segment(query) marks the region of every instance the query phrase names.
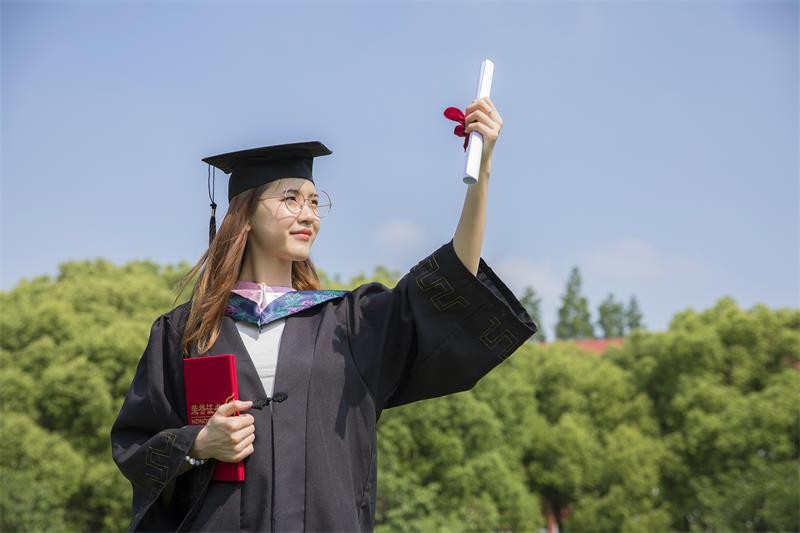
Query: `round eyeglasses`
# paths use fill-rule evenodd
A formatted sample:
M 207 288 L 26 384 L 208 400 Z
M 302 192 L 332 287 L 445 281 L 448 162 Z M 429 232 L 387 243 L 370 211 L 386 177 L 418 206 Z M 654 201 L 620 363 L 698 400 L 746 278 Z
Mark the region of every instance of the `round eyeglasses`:
M 289 211 L 294 214 L 300 214 L 303 205 L 308 205 L 316 217 L 322 218 L 329 214 L 332 204 L 330 197 L 325 191 L 321 191 L 310 198 L 306 199 L 302 193 L 295 189 L 286 189 L 280 196 L 268 196 L 260 197 L 259 200 L 271 198 L 280 198 L 284 203 Z

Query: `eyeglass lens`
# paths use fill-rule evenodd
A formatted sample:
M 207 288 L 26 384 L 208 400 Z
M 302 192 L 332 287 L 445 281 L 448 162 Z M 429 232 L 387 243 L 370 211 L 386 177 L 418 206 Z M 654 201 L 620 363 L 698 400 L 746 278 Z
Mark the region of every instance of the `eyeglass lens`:
M 325 216 L 329 213 L 331 205 L 330 198 L 325 191 L 320 191 L 317 196 L 306 200 L 302 193 L 287 190 L 284 194 L 284 201 L 287 207 L 291 212 L 296 214 L 300 213 L 302 203 L 308 204 L 315 215 L 321 218 Z

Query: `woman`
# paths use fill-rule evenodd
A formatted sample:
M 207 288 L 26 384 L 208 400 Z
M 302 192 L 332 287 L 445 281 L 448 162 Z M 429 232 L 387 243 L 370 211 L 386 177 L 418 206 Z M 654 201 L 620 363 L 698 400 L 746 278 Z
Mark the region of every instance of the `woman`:
M 191 300 L 158 318 L 111 434 L 113 459 L 133 485 L 132 530 L 263 531 L 370 531 L 374 528 L 377 467 L 376 428 L 382 409 L 469 389 L 538 329 L 508 288 L 480 258 L 492 153 L 503 121 L 488 97 L 471 103 L 467 108 L 465 133 L 480 131 L 484 141 L 479 183 L 470 186 L 454 238 L 414 266 L 392 290 L 379 283 L 367 283 L 351 291 L 322 291 L 308 253 L 318 233 L 325 195 L 316 189 L 311 173 L 312 157 L 331 153 L 319 143 L 298 143 L 217 156 L 206 161 L 230 173 L 228 213 L 207 251 L 183 283 L 200 272 Z M 228 353 L 236 355 L 239 399 L 220 406 L 205 425 L 187 425 L 181 358 Z M 216 461 L 245 462 L 244 482 L 212 481 Z

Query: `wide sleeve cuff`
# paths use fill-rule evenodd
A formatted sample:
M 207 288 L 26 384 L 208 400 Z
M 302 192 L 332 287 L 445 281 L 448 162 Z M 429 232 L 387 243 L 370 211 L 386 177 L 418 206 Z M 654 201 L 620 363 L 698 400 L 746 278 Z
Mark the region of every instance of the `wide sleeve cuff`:
M 352 311 L 349 315 L 348 328 L 352 353 L 362 376 L 376 398 L 377 410 L 466 390 L 509 356 L 537 331 L 537 326 L 518 300 L 484 260 L 480 259 L 478 272 L 475 276 L 457 256 L 451 240 L 419 262 L 391 290 L 378 283 L 366 284 L 351 292 Z
M 411 273 L 418 289 L 428 300 L 433 308 L 443 315 L 453 315 L 454 323 L 467 334 L 476 335 L 479 341 L 500 360 L 505 359 L 538 331 L 538 326 L 513 293 L 485 261 L 480 257 L 478 271 L 474 276 L 454 251 L 453 239 L 411 268 Z

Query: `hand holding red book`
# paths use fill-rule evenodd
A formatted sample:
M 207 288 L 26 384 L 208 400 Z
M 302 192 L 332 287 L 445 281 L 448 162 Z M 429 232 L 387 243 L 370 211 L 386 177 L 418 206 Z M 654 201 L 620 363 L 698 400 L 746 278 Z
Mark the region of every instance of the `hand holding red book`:
M 234 412 L 248 410 L 253 405 L 252 401 L 233 400 L 219 406 L 217 410 L 200 431 L 190 451 L 191 457 L 204 458 L 212 457 L 224 463 L 239 463 L 253 453 L 253 444 L 255 437 L 254 419 L 252 415 L 244 413 L 234 417 Z
M 253 416 L 247 415 L 234 422 L 216 421 L 219 417 L 239 417 L 239 410 L 249 408 L 244 402 L 238 402 L 238 390 L 235 365 L 235 356 L 231 354 L 187 358 L 183 359 L 185 392 L 189 424 L 205 424 L 207 432 L 204 437 L 212 447 L 219 447 L 215 442 L 226 440 L 218 434 L 232 434 L 238 437 L 236 444 L 240 449 L 229 450 L 232 458 L 236 455 L 249 455 L 252 451 L 252 442 L 254 433 Z M 244 463 L 240 460 L 236 462 L 219 461 L 216 467 L 213 479 L 219 481 L 244 481 Z M 243 454 L 242 448 L 250 453 Z M 215 422 L 208 424 L 213 417 Z M 228 439 L 228 447 L 232 446 Z

